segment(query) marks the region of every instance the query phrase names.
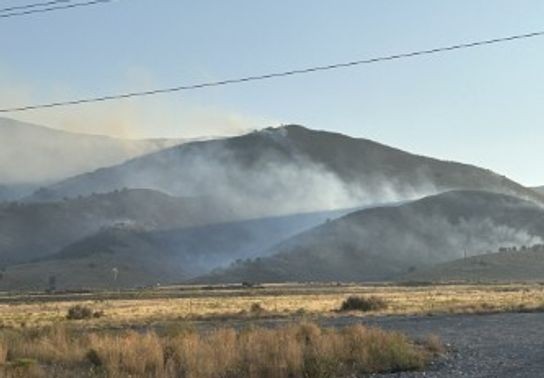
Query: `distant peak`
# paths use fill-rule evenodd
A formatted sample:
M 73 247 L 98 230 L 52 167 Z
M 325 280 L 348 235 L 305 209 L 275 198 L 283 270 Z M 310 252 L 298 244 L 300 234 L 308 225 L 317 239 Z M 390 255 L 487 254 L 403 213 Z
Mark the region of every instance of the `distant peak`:
M 256 132 L 271 133 L 286 134 L 290 132 L 299 131 L 311 131 L 311 130 L 303 126 L 294 124 L 287 124 L 283 125 L 264 128 Z
M 308 128 L 301 125 L 295 124 L 286 124 L 284 125 L 278 126 L 277 129 L 294 130 L 302 130 L 311 131 Z

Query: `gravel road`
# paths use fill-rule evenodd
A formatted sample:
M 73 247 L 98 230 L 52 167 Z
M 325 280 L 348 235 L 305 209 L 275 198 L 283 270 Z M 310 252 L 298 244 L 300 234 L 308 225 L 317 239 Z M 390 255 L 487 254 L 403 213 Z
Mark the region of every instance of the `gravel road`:
M 450 349 L 447 356 L 438 360 L 424 372 L 376 375 L 382 377 L 544 377 L 544 313 L 504 313 L 488 315 L 462 315 L 423 317 L 385 317 L 366 319 L 362 321 L 364 324 L 378 326 L 384 329 L 401 331 L 414 338 L 419 338 L 427 334 L 437 334 Z M 323 325 L 340 326 L 361 322 L 361 319 L 345 317 L 323 321 Z

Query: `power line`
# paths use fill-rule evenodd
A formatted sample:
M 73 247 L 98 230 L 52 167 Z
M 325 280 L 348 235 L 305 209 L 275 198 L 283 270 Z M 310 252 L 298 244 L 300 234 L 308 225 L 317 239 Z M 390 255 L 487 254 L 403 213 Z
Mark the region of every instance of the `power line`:
M 0 13 L 15 11 L 39 7 L 44 7 L 53 5 L 61 3 L 67 3 L 73 1 L 71 0 L 55 0 L 53 1 L 44 2 L 38 3 L 27 4 L 25 5 L 13 6 L 5 8 L 0 9 Z
M 530 33 L 479 41 L 440 47 L 431 49 L 372 58 L 328 65 L 318 66 L 287 71 L 250 76 L 240 78 L 209 82 L 136 92 L 132 92 L 105 96 L 84 98 L 79 99 L 47 103 L 10 108 L 0 109 L 0 113 L 17 112 L 56 107 L 100 102 L 170 93 L 184 91 L 249 82 L 316 72 L 338 69 L 361 65 L 402 59 L 457 50 L 471 48 L 536 37 L 544 36 L 544 31 L 539 31 Z
M 29 15 L 33 14 L 50 12 L 59 10 L 63 10 L 75 8 L 95 5 L 112 2 L 114 0 L 94 0 L 90 1 L 63 5 L 53 6 L 45 8 L 34 9 L 30 9 L 13 12 L 8 13 L 0 14 L 0 18 L 9 18 L 13 17 Z M 34 6 L 38 7 L 39 5 Z

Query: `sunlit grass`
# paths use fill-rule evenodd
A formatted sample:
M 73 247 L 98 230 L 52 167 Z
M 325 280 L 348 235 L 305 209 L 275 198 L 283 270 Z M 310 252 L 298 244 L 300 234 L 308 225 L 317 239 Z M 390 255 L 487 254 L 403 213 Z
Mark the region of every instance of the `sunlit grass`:
M 422 369 L 441 346 L 441 342 L 436 338 L 430 343 L 415 344 L 402 334 L 358 325 L 338 329 L 320 327 L 313 323 L 290 323 L 276 328 L 252 327 L 237 330 L 232 328 L 219 328 L 204 332 L 189 329 L 160 335 L 152 331 L 143 333 L 131 331 L 82 333 L 59 326 L 33 331 L 27 330 L 13 330 L 0 332 L 0 350 L 6 350 L 6 357 L 0 365 L 0 376 L 3 372 L 8 376 L 21 374 L 26 377 L 68 376 L 82 376 L 131 377 L 249 378 L 354 376 L 360 374 Z
M 168 291 L 160 291 L 147 297 L 143 296 L 138 299 L 125 299 L 121 293 L 117 299 L 95 300 L 85 300 L 75 296 L 68 301 L 31 302 L 0 304 L 0 326 L 9 327 L 23 327 L 42 326 L 59 322 L 65 322 L 68 309 L 75 304 L 87 305 L 94 310 L 104 312 L 104 318 L 85 320 L 85 326 L 121 326 L 126 323 L 139 324 L 179 320 L 213 320 L 233 318 L 270 317 L 288 317 L 300 314 L 320 316 L 340 316 L 336 311 L 344 300 L 351 295 L 376 296 L 384 300 L 387 305 L 384 309 L 365 313 L 354 313 L 354 315 L 364 316 L 386 314 L 428 314 L 539 310 L 544 304 L 544 287 L 537 284 L 508 284 L 503 285 L 456 285 L 411 287 L 403 286 L 366 286 L 324 287 L 296 286 L 284 289 L 270 289 L 234 290 L 230 292 L 210 290 L 186 297 L 160 297 Z M 250 310 L 256 302 L 265 310 L 256 314 Z

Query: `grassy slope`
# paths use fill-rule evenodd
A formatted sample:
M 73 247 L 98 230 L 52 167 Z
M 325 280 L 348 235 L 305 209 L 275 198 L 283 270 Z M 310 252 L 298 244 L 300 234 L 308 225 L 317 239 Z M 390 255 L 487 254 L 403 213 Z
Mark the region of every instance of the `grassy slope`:
M 544 248 L 541 246 L 513 251 L 511 250 L 461 259 L 435 266 L 431 268 L 412 272 L 404 276 L 399 277 L 399 280 L 414 281 L 542 281 L 544 278 Z
M 0 264 L 5 264 L 26 261 L 55 253 L 67 245 L 96 232 L 102 228 L 121 223 L 134 227 L 146 229 L 158 229 L 187 227 L 224 221 L 233 220 L 232 210 L 225 208 L 219 208 L 214 202 L 204 198 L 180 199 L 156 191 L 140 189 L 132 189 L 57 202 L 39 203 L 8 203 L 0 206 Z
M 3 278 L 0 282 L 0 289 L 46 289 L 49 276 L 57 276 L 57 287 L 64 289 L 126 287 L 147 285 L 159 282 L 164 283 L 179 282 L 207 272 L 212 269 L 235 260 L 259 255 L 276 242 L 321 223 L 328 219 L 333 219 L 344 214 L 350 210 L 334 211 L 294 215 L 166 230 L 147 230 L 118 227 L 105 228 L 90 236 L 81 239 L 67 246 L 57 253 L 43 257 L 31 263 L 8 266 Z M 112 282 L 112 270 L 115 266 L 120 272 L 117 282 Z
M 199 282 L 236 282 L 247 281 L 268 282 L 291 281 L 367 281 L 392 279 L 412 269 L 454 260 L 463 256 L 465 248 L 478 254 L 497 249 L 503 245 L 532 244 L 544 236 L 544 210 L 535 204 L 505 195 L 482 192 L 459 191 L 441 194 L 403 205 L 358 211 L 297 236 L 277 246 L 272 256 L 234 265 L 225 270 L 199 278 Z

